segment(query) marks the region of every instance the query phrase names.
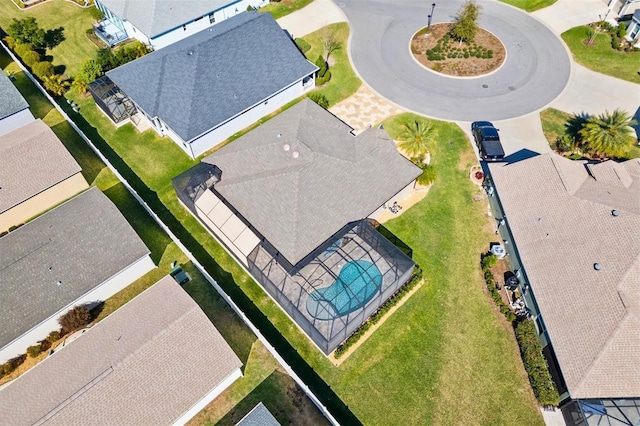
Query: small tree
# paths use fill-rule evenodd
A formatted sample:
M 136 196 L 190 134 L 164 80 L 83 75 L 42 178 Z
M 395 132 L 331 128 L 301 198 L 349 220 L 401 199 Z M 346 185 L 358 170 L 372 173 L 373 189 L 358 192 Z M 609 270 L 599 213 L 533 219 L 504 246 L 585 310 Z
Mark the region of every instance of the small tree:
M 481 7 L 473 0 L 467 0 L 463 5 L 456 16 L 451 31 L 452 35 L 456 38 L 460 40 L 461 43 L 471 41 L 473 40 L 478 29 L 479 28 L 477 22 L 479 18 Z
M 47 61 L 41 61 L 43 62 L 38 62 L 32 66 L 32 71 L 37 77 L 41 79 L 51 76 L 55 74 L 54 67 L 52 63 Z
M 35 18 L 33 17 L 28 17 L 19 20 L 14 18 L 12 22 L 7 29 L 7 33 L 19 43 L 30 44 L 36 48 L 44 48 L 46 43 L 45 38 L 45 31 L 39 27 Z
M 89 309 L 84 305 L 78 305 L 71 309 L 65 314 L 59 318 L 58 322 L 62 328 L 63 333 L 66 334 L 74 331 L 84 327 L 91 322 L 91 315 Z
M 587 119 L 578 133 L 582 138 L 582 143 L 585 149 L 589 152 L 610 157 L 622 157 L 628 152 L 636 140 L 634 130 L 630 127 L 638 123 L 628 113 L 618 109 L 612 113 L 606 112 L 597 116 L 593 116 Z
M 80 93 L 86 93 L 87 85 L 103 74 L 102 65 L 98 61 L 93 59 L 86 60 L 74 78 L 73 87 L 76 90 Z
M 417 119 L 409 123 L 405 123 L 399 136 L 400 142 L 399 147 L 406 152 L 409 157 L 419 157 L 425 155 L 428 151 L 430 145 L 433 141 L 434 136 L 431 123 L 421 119 Z
M 70 85 L 70 83 L 64 79 L 61 75 L 52 75 L 54 76 L 43 77 L 43 82 L 45 89 L 55 96 L 62 96 L 67 90 Z
M 322 44 L 325 54 L 324 61 L 328 62 L 330 55 L 334 52 L 343 48 L 342 43 L 338 40 L 334 31 L 332 31 L 326 27 L 322 34 Z

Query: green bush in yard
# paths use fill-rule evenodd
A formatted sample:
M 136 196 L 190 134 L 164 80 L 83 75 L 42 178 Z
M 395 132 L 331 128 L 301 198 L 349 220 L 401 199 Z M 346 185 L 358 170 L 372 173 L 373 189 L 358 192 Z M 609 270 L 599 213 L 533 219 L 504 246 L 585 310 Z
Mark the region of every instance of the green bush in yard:
M 326 71 L 322 77 L 320 77 L 316 78 L 316 85 L 319 86 L 320 86 L 328 82 L 331 78 L 331 72 L 330 70 L 326 70 Z
M 36 344 L 38 345 L 35 345 L 28 347 L 27 352 L 28 355 L 33 358 L 37 357 L 42 351 L 41 345 L 40 344 Z
M 41 79 L 45 77 L 51 76 L 55 74 L 54 67 L 52 63 L 47 61 L 42 61 L 35 64 L 31 67 L 33 72 L 37 77 Z
M 542 348 L 538 339 L 537 332 L 533 321 L 529 320 L 525 320 L 519 322 L 515 328 L 515 334 L 519 345 L 524 366 L 529 378 L 534 393 L 540 404 L 547 406 L 557 406 L 560 401 L 558 391 L 553 381 L 545 358 L 542 353 Z
M 303 39 L 301 38 L 297 38 L 296 37 L 295 42 L 298 47 L 302 52 L 302 53 L 306 53 L 307 51 L 311 49 L 311 45 Z
M 320 54 L 315 62 L 315 65 L 320 69 L 317 73 L 318 78 L 322 78 L 328 70 L 328 65 L 325 61 L 321 54 Z
M 34 65 L 40 62 L 41 58 L 40 54 L 32 50 L 28 51 L 27 51 L 22 55 L 21 56 L 22 60 L 28 67 L 33 68 Z
M 318 92 L 311 92 L 308 97 L 313 101 L 323 108 L 327 109 L 329 105 L 329 101 L 328 100 L 325 96 Z

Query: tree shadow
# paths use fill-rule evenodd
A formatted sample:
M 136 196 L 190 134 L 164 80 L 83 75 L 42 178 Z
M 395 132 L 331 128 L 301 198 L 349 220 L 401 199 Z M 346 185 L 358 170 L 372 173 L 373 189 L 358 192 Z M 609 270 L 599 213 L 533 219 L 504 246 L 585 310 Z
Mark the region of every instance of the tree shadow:
M 586 121 L 590 116 L 590 115 L 584 112 L 580 112 L 571 116 L 565 125 L 567 134 L 579 141 L 580 136 L 579 132 Z
M 66 69 L 66 65 L 56 65 L 55 67 L 54 65 L 54 70 L 55 74 L 62 75 L 65 73 Z
M 45 44 L 47 48 L 51 49 L 57 46 L 64 41 L 65 41 L 66 37 L 64 35 L 64 27 L 60 27 L 46 31 L 45 36 Z
M 260 331 L 270 344 L 275 347 L 284 360 L 323 403 L 340 424 L 357 425 L 362 424 L 349 408 L 322 378 L 306 361 L 265 315 L 244 292 L 234 280 L 232 274 L 219 265 L 202 245 L 169 210 L 160 199 L 157 193 L 150 189 L 102 137 L 94 127 L 81 115 L 72 113 L 71 108 L 62 98 L 58 98 L 57 102 L 66 113 L 73 116 L 76 124 L 129 183 L 164 223 L 203 266 L 206 270 L 247 317 Z

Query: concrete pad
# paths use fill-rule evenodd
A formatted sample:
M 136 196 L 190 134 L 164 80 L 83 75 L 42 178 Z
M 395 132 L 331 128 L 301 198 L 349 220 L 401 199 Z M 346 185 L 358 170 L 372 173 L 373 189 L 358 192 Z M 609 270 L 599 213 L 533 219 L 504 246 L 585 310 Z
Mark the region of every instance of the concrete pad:
M 369 127 L 376 126 L 390 116 L 396 115 L 405 112 L 405 111 L 382 98 L 375 93 L 367 86 L 364 83 L 355 94 L 331 107 L 329 111 L 354 129 L 353 133 L 357 134 L 363 131 Z
M 605 3 L 601 0 L 559 0 L 550 6 L 530 14 L 539 19 L 552 29 L 558 35 L 571 28 L 593 22 L 598 21 L 600 15 L 603 19 L 609 9 Z M 607 18 L 614 16 L 615 12 L 611 12 Z
M 345 22 L 346 18 L 341 9 L 337 7 L 332 0 L 314 0 L 311 4 L 297 11 L 279 19 L 277 21 L 282 28 L 286 30 L 295 38 L 301 37 L 318 30 L 328 25 L 339 22 Z
M 598 114 L 607 110 L 611 112 L 617 108 L 624 110 L 634 115 L 640 105 L 640 85 L 601 74 L 574 63 L 572 75 L 564 92 L 548 106 L 573 114 L 586 113 L 590 115 Z
M 542 416 L 544 420 L 546 426 L 566 426 L 566 423 L 562 414 L 558 408 L 554 411 L 549 411 L 541 409 Z

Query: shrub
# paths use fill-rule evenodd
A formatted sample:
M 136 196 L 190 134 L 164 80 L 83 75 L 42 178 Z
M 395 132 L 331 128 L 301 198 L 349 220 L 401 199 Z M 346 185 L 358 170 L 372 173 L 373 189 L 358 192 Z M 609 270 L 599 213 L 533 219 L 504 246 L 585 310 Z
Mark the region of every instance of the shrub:
M 23 354 L 19 356 L 11 359 L 6 362 L 2 365 L 2 370 L 4 375 L 7 375 L 11 373 L 26 360 L 26 354 Z
M 22 43 L 16 41 L 14 49 L 15 52 L 18 56 L 23 57 L 25 53 L 26 53 L 33 50 L 33 48 L 31 45 Z
M 328 82 L 331 78 L 331 72 L 330 70 L 326 70 L 326 71 L 322 77 L 318 77 L 316 80 L 316 85 L 320 86 Z
M 519 345 L 524 366 L 535 395 L 539 402 L 543 405 L 557 406 L 560 400 L 558 392 L 550 374 L 547 362 L 542 353 L 542 348 L 538 339 L 536 330 L 533 321 L 527 320 L 519 322 L 515 328 L 515 334 Z
M 435 181 L 436 175 L 436 171 L 433 166 L 427 165 L 421 165 L 422 173 L 415 181 L 420 185 L 427 186 L 431 184 Z
M 9 232 L 10 231 L 4 231 L 0 232 L 0 237 L 7 235 Z
M 54 330 L 47 336 L 46 340 L 50 342 L 51 343 L 53 343 L 59 340 L 62 336 L 60 331 Z
M 35 345 L 28 347 L 27 352 L 28 355 L 33 358 L 37 357 L 42 351 L 41 345 L 40 344 L 36 344 L 38 345 Z
M 322 94 L 318 92 L 311 92 L 308 97 L 313 101 L 326 110 L 329 106 L 329 102 L 327 98 Z
M 9 227 L 8 232 L 11 232 L 18 228 L 18 226 L 14 226 L 16 225 Z
M 58 320 L 62 328 L 64 334 L 77 330 L 86 326 L 90 323 L 91 317 L 90 310 L 84 305 L 78 305 L 71 309 Z
M 45 89 L 55 96 L 61 96 L 65 93 L 67 89 L 70 84 L 60 75 L 52 75 L 54 76 L 49 76 L 42 78 Z
M 41 58 L 40 54 L 32 50 L 31 50 L 24 52 L 24 53 L 21 57 L 23 61 L 28 67 L 33 68 L 34 65 L 40 62 Z
M 625 36 L 627 31 L 627 28 L 625 23 L 623 22 L 618 25 L 617 32 L 616 31 L 617 37 L 621 38 Z
M 94 7 L 89 9 L 89 13 L 91 17 L 97 21 L 104 19 L 104 15 L 102 11 L 96 7 Z
M 42 61 L 33 65 L 32 68 L 33 73 L 39 78 L 41 79 L 45 77 L 51 76 L 55 74 L 53 63 L 46 61 Z
M 483 271 L 485 271 L 485 273 L 488 268 L 491 268 L 497 265 L 498 259 L 496 255 L 494 254 L 488 254 L 483 257 L 481 263 Z
M 322 78 L 328 70 L 328 65 L 322 56 L 323 55 L 319 55 L 319 56 L 315 62 L 315 64 L 319 69 L 318 74 L 317 74 L 319 78 Z
M 302 53 L 306 53 L 307 51 L 311 49 L 311 45 L 308 42 L 301 38 L 297 38 L 296 37 L 295 42 L 298 47 L 302 52 Z
M 14 38 L 9 36 L 7 36 L 3 39 L 7 45 L 11 50 L 15 50 L 15 48 L 16 42 Z

